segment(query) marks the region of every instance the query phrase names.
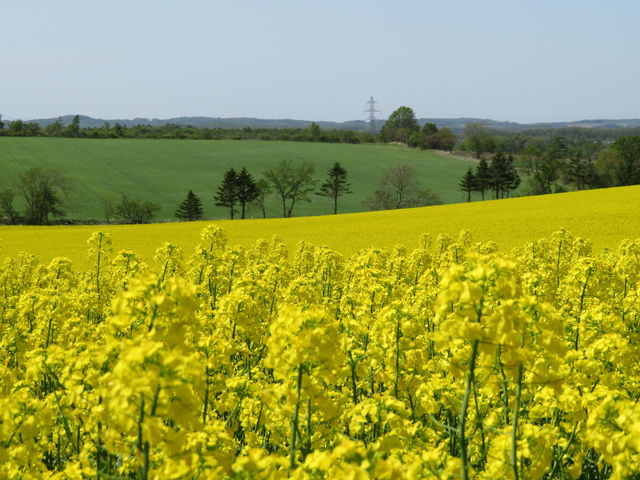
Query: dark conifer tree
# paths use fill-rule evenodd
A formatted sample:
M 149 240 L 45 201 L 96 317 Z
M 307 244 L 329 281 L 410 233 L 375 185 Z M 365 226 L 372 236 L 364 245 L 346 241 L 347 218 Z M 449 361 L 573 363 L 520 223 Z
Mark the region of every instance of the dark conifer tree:
M 236 182 L 236 190 L 237 200 L 241 208 L 241 218 L 245 219 L 245 208 L 247 204 L 256 200 L 260 192 L 259 191 L 256 183 L 251 174 L 248 173 L 244 166 L 239 174 L 238 174 Z
M 521 183 L 521 179 L 515 167 L 514 163 L 514 159 L 512 155 L 509 155 L 507 159 L 506 171 L 505 178 L 505 190 L 508 198 L 511 190 L 516 190 Z
M 491 188 L 491 182 L 492 176 L 490 168 L 488 164 L 484 158 L 481 158 L 476 168 L 475 177 L 476 180 L 475 191 L 479 192 L 483 201 L 485 197 L 485 191 Z
M 183 220 L 190 221 L 198 220 L 202 217 L 203 213 L 202 203 L 198 196 L 194 194 L 190 189 L 186 198 L 183 202 L 181 202 L 175 214 L 176 217 Z
M 347 171 L 337 162 L 329 169 L 327 177 L 324 183 L 320 186 L 320 190 L 315 194 L 326 197 L 332 198 L 334 202 L 334 214 L 337 214 L 338 198 L 344 194 L 352 193 L 350 189 L 349 190 L 350 185 L 347 181 Z
M 470 202 L 471 200 L 471 194 L 476 188 L 476 180 L 475 176 L 471 167 L 469 167 L 468 171 L 462 178 L 459 184 L 460 190 L 467 193 L 467 201 Z
M 491 187 L 494 191 L 494 195 L 496 199 L 503 198 L 507 179 L 507 157 L 500 151 L 492 156 L 490 165 Z
M 229 208 L 230 215 L 230 219 L 234 219 L 236 203 L 238 202 L 238 175 L 234 169 L 232 168 L 226 171 L 222 182 L 218 188 L 217 194 L 214 197 L 216 201 L 216 205 Z

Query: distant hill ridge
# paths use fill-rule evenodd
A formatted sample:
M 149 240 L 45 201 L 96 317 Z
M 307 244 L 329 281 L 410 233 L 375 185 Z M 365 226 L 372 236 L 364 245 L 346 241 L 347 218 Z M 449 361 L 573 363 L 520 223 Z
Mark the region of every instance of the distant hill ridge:
M 309 120 L 283 119 L 264 119 L 245 117 L 226 118 L 197 116 L 162 119 L 155 118 L 113 119 L 99 119 L 80 115 L 80 126 L 84 128 L 89 127 L 99 127 L 107 123 L 112 126 L 118 123 L 124 126 L 146 125 L 153 126 L 159 126 L 171 124 L 204 128 L 306 128 L 313 122 Z M 532 123 L 528 124 L 514 122 L 462 117 L 463 118 L 421 118 L 417 121 L 422 125 L 430 121 L 440 127 L 448 127 L 457 132 L 462 131 L 465 125 L 471 123 L 482 123 L 491 128 L 514 131 L 537 129 L 550 129 L 570 127 L 597 128 L 640 127 L 640 119 L 597 119 L 563 122 Z M 340 129 L 360 131 L 366 131 L 369 127 L 368 122 L 363 120 L 344 121 L 346 122 L 315 121 L 323 129 Z M 75 115 L 65 115 L 57 118 L 38 119 L 28 120 L 44 127 L 56 121 L 60 121 L 67 126 Z M 380 129 L 386 120 L 381 119 L 376 122 L 376 128 Z

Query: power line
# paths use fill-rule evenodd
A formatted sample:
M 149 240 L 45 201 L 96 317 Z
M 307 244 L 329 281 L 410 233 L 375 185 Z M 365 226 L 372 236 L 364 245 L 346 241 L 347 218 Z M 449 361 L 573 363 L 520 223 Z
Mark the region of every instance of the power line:
M 369 130 L 372 135 L 376 135 L 376 118 L 375 113 L 380 111 L 376 109 L 376 103 L 372 95 L 367 103 L 368 107 L 364 112 L 368 113 Z

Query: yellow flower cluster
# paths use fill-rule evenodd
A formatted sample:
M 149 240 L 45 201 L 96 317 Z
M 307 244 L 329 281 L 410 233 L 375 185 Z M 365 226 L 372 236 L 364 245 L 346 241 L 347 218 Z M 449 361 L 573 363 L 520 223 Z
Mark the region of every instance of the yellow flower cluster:
M 624 241 L 617 251 L 594 255 L 588 242 L 562 231 L 502 255 L 492 244 L 474 244 L 464 231 L 459 238 L 423 236 L 417 249 L 365 250 L 346 258 L 329 249 L 301 244 L 291 253 L 277 237 L 248 248 L 228 246 L 223 230 L 213 225 L 202 231 L 200 244 L 191 257 L 169 242 L 158 250 L 150 266 L 131 251 L 114 252 L 109 235 L 99 231 L 89 239 L 90 270 L 76 272 L 68 259 L 57 258 L 45 266 L 26 253 L 6 260 L 0 270 L 0 479 L 369 479 L 636 479 L 640 468 L 640 242 Z

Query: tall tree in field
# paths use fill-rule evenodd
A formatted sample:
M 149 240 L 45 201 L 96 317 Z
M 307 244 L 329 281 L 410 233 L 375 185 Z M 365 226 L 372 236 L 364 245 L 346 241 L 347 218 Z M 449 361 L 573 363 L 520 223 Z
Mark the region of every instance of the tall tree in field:
M 436 194 L 428 190 L 423 188 L 418 178 L 418 174 L 412 166 L 407 164 L 402 164 L 393 166 L 385 170 L 379 186 L 372 197 L 366 200 L 366 203 L 371 210 L 381 210 L 405 208 L 423 206 L 436 204 L 440 202 Z
M 266 218 L 266 199 L 269 194 L 273 193 L 270 183 L 266 179 L 261 178 L 256 182 L 256 186 L 258 191 L 258 195 L 251 203 L 251 208 L 259 210 L 262 215 L 262 218 Z
M 409 107 L 401 106 L 391 114 L 383 126 L 381 131 L 381 135 L 384 141 L 395 141 L 407 143 L 412 134 L 419 131 L 420 127 L 416 118 L 414 111 Z
M 244 166 L 237 177 L 236 186 L 237 186 L 236 191 L 238 203 L 240 204 L 241 214 L 241 218 L 245 219 L 245 209 L 246 205 L 255 200 L 259 196 L 259 191 L 255 181 L 251 174 L 250 175 Z
M 80 131 L 80 122 L 79 115 L 75 115 L 70 123 L 67 127 L 65 132 L 67 137 L 73 137 L 71 138 L 79 137 L 81 132 Z
M 475 175 L 475 191 L 479 192 L 483 201 L 485 198 L 485 191 L 490 189 L 491 185 L 491 181 L 492 175 L 490 168 L 487 162 L 484 158 L 481 158 L 476 168 Z
M 473 152 L 478 160 L 484 152 L 491 151 L 493 148 L 493 140 L 489 134 L 485 125 L 481 123 L 472 123 L 470 124 L 466 124 L 463 131 L 464 139 L 468 149 L 469 149 Z
M 640 183 L 640 136 L 626 136 L 617 139 L 612 146 L 612 149 L 620 155 L 621 161 L 617 172 L 618 182 L 619 185 L 634 185 Z
M 512 190 L 516 190 L 519 186 L 521 182 L 521 178 L 518 173 L 515 167 L 514 159 L 513 155 L 509 154 L 507 158 L 505 169 L 503 188 L 503 199 L 505 193 L 508 199 Z
M 519 185 L 521 180 L 515 168 L 513 156 L 506 156 L 503 152 L 499 152 L 492 156 L 490 168 L 491 176 L 491 187 L 493 188 L 496 200 L 497 199 L 508 197 L 511 190 L 515 190 Z
M 507 179 L 507 156 L 502 152 L 498 152 L 492 156 L 490 165 L 491 179 L 491 186 L 494 191 L 494 195 L 496 199 L 502 198 L 504 195 L 505 184 Z
M 8 189 L 0 192 L 0 212 L 9 219 L 10 223 L 14 225 L 18 223 L 19 215 L 13 204 L 13 201 L 16 195 L 15 191 Z
M 214 199 L 216 200 L 216 205 L 229 208 L 230 219 L 234 219 L 236 204 L 238 200 L 237 191 L 238 179 L 238 175 L 234 169 L 231 168 L 225 172 L 223 180 L 219 187 Z
M 123 192 L 120 203 L 116 205 L 114 211 L 115 215 L 122 223 L 135 224 L 139 224 L 150 223 L 153 219 L 155 215 L 160 209 L 160 205 L 150 202 L 140 200 L 136 198 L 131 198 Z
M 567 168 L 567 175 L 570 181 L 574 183 L 576 189 L 581 190 L 588 188 L 594 183 L 596 175 L 595 167 L 590 159 L 583 156 L 581 150 L 576 150 L 571 154 Z
M 294 206 L 298 201 L 310 201 L 309 194 L 313 191 L 315 182 L 312 177 L 314 170 L 314 166 L 307 162 L 301 162 L 296 164 L 292 161 L 287 159 L 281 161 L 275 166 L 265 171 L 264 176 L 270 183 L 273 187 L 276 193 L 280 198 L 282 204 L 284 217 L 291 217 Z
M 175 213 L 176 217 L 183 220 L 190 221 L 198 220 L 202 218 L 203 212 L 202 203 L 199 197 L 189 190 L 187 196 L 183 202 L 181 202 L 178 208 Z
M 349 189 L 350 185 L 347 181 L 347 171 L 337 162 L 329 169 L 326 180 L 322 184 L 319 191 L 315 194 L 333 199 L 334 207 L 333 213 L 337 215 L 338 199 L 342 195 L 353 192 Z
M 430 141 L 434 144 L 436 149 L 437 148 L 451 152 L 452 152 L 457 140 L 455 133 L 448 127 L 443 127 L 430 137 Z
M 111 220 L 115 213 L 116 201 L 116 197 L 111 191 L 100 198 L 100 204 L 105 220 L 107 224 L 111 223 Z
M 28 224 L 41 225 L 49 223 L 50 216 L 59 217 L 64 215 L 62 208 L 63 202 L 67 198 L 70 191 L 70 184 L 68 179 L 62 171 L 54 168 L 34 167 L 23 172 L 20 176 L 17 185 L 19 191 L 25 202 L 26 207 L 25 214 L 25 220 Z
M 468 171 L 462 178 L 459 184 L 460 190 L 466 192 L 467 196 L 467 201 L 470 202 L 471 200 L 471 193 L 475 190 L 476 186 L 476 181 L 475 176 L 471 167 L 469 167 Z

